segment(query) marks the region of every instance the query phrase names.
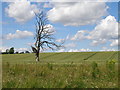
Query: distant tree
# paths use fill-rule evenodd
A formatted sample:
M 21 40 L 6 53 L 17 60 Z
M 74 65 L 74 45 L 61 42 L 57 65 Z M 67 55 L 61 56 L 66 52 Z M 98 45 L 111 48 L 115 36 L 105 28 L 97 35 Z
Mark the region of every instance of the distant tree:
M 6 49 L 6 54 L 9 54 L 9 49 Z
M 9 54 L 14 54 L 14 47 L 12 47 L 11 49 L 10 47 Z
M 15 54 L 19 54 L 19 52 L 15 52 Z
M 3 52 L 0 53 L 3 54 L 7 54 L 9 53 Z
M 31 53 L 29 51 L 25 51 L 25 53 Z
M 35 43 L 35 47 L 31 46 L 34 53 L 35 53 L 36 61 L 39 61 L 39 57 L 40 49 L 44 50 L 44 49 L 48 48 L 53 50 L 58 49 L 61 47 L 62 47 L 62 42 L 61 45 L 59 45 L 55 43 L 55 39 L 53 38 L 53 34 L 55 31 L 50 29 L 50 27 L 48 25 L 48 19 L 45 13 L 41 12 L 37 13 L 39 14 L 35 14 L 36 18 L 36 25 L 35 23 L 36 27 L 36 33 L 35 38 L 36 42 Z

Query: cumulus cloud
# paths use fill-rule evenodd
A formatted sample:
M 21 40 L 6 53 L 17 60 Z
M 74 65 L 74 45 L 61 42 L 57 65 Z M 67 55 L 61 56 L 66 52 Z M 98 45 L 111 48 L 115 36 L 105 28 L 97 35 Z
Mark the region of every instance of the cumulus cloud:
M 1 47 L 0 48 L 0 54 L 2 52 L 6 52 L 6 49 L 9 49 L 9 47 L 3 46 Z
M 81 30 L 76 33 L 72 38 L 71 40 L 76 40 L 87 39 L 92 40 L 92 41 L 91 45 L 95 46 L 100 44 L 104 44 L 109 41 L 110 42 L 111 42 L 110 46 L 114 46 L 118 45 L 118 23 L 114 16 L 108 15 L 110 16 L 108 16 L 104 19 L 101 20 L 92 31 L 89 31 L 89 32 L 85 30 Z
M 99 51 L 119 51 L 113 48 L 101 47 L 103 48 Z
M 71 49 L 67 51 L 69 52 L 88 52 L 93 51 L 91 49 L 87 49 L 81 48 L 83 49 Z
M 81 49 L 80 48 L 80 52 L 87 52 L 92 51 L 92 50 L 88 48 L 89 49 L 83 49 L 85 48 Z
M 101 21 L 95 28 L 92 32 L 91 31 L 88 37 L 88 39 L 92 39 L 96 41 L 97 44 L 98 42 L 98 44 L 102 42 L 103 43 L 104 43 L 108 40 L 116 40 L 118 37 L 118 23 L 115 18 L 116 17 L 110 15 L 105 18 L 106 19 L 101 20 Z
M 53 6 L 54 7 L 50 10 L 49 10 L 47 14 L 48 14 L 48 17 L 50 21 L 54 22 L 58 22 L 63 24 L 67 26 L 68 25 L 76 26 L 80 25 L 84 25 L 93 24 L 97 22 L 98 22 L 99 18 L 100 20 L 102 16 L 106 15 L 108 6 L 106 6 L 105 2 L 100 2 L 102 3 L 96 2 L 90 2 L 92 3 L 88 2 L 62 2 L 58 3 L 52 2 Z
M 16 32 L 14 34 L 10 33 L 4 36 L 3 35 L 3 39 L 9 40 L 12 39 L 20 38 L 24 38 L 28 37 L 33 36 L 33 33 L 29 31 L 24 31 L 16 30 Z
M 92 50 L 88 48 L 86 50 L 85 48 L 79 49 L 69 49 L 67 50 L 63 48 L 62 48 L 56 52 L 88 52 L 92 51 Z
M 92 41 L 91 45 L 94 46 L 101 45 L 99 44 L 104 44 L 108 41 L 105 39 L 99 39 L 99 41 L 95 40 L 92 40 Z
M 68 50 L 68 52 L 79 52 L 79 50 L 77 49 L 72 49 Z
M 24 23 L 27 21 L 28 21 L 34 17 L 35 16 L 34 12 L 37 13 L 39 11 L 36 5 L 35 4 L 31 4 L 30 1 L 24 0 L 15 0 L 14 2 L 10 2 L 10 3 L 6 9 L 5 7 L 5 10 L 8 16 L 15 19 L 17 22 Z
M 44 28 L 44 32 L 53 32 L 51 34 L 55 33 L 55 28 L 52 26 L 54 25 L 48 24 L 44 26 L 45 30 Z
M 120 45 L 118 42 L 118 39 L 114 39 L 116 40 L 111 40 L 111 42 L 110 46 L 116 46 Z
M 70 39 L 73 40 L 82 40 L 87 38 L 85 37 L 88 32 L 89 34 L 89 32 L 85 30 L 81 30 L 79 31 L 74 35 L 75 36 Z

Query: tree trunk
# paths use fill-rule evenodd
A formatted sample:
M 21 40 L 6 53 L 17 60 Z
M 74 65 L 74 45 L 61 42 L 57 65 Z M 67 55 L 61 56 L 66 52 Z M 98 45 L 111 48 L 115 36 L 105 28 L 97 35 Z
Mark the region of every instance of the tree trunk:
M 37 52 L 36 55 L 36 62 L 39 62 L 39 52 Z

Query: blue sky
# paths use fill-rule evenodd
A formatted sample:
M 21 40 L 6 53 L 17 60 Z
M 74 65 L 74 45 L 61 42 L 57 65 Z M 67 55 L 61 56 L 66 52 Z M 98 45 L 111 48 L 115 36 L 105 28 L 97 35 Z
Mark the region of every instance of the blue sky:
M 64 3 L 66 2 L 60 3 L 46 3 L 41 2 L 35 3 L 24 0 L 22 1 L 25 1 L 21 3 L 20 1 L 16 3 L 17 2 L 12 2 L 10 3 L 6 2 L 2 2 L 2 20 L 0 24 L 2 25 L 2 41 L 3 39 L 1 51 L 5 51 L 6 48 L 14 47 L 16 51 L 20 51 L 31 50 L 30 45 L 35 45 L 33 44 L 35 41 L 34 37 L 35 31 L 35 17 L 33 13 L 31 12 L 35 11 L 38 12 L 38 9 L 43 10 L 46 12 L 50 23 L 55 31 L 54 35 L 56 39 L 56 42 L 61 43 L 62 40 L 66 40 L 64 44 L 65 48 L 62 48 L 56 52 L 71 52 L 92 51 L 109 51 L 117 50 L 118 46 L 118 37 L 117 39 L 118 33 L 117 29 L 118 23 L 118 3 L 116 2 L 106 2 L 108 3 L 102 2 L 95 2 L 97 3 L 92 2 L 82 3 L 84 2 L 78 3 Z M 46 52 L 52 51 L 50 50 L 46 50 Z

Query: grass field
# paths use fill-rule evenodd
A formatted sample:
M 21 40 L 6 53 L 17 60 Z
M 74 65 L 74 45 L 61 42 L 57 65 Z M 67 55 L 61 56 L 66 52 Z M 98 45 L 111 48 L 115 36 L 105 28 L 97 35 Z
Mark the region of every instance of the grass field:
M 3 84 L 3 88 L 117 88 L 118 86 L 118 52 L 68 52 L 70 53 L 67 52 L 63 53 L 41 53 L 40 56 L 40 62 L 36 63 L 35 60 L 34 54 L 10 54 L 2 55 L 3 65 L 3 81 L 2 79 Z

